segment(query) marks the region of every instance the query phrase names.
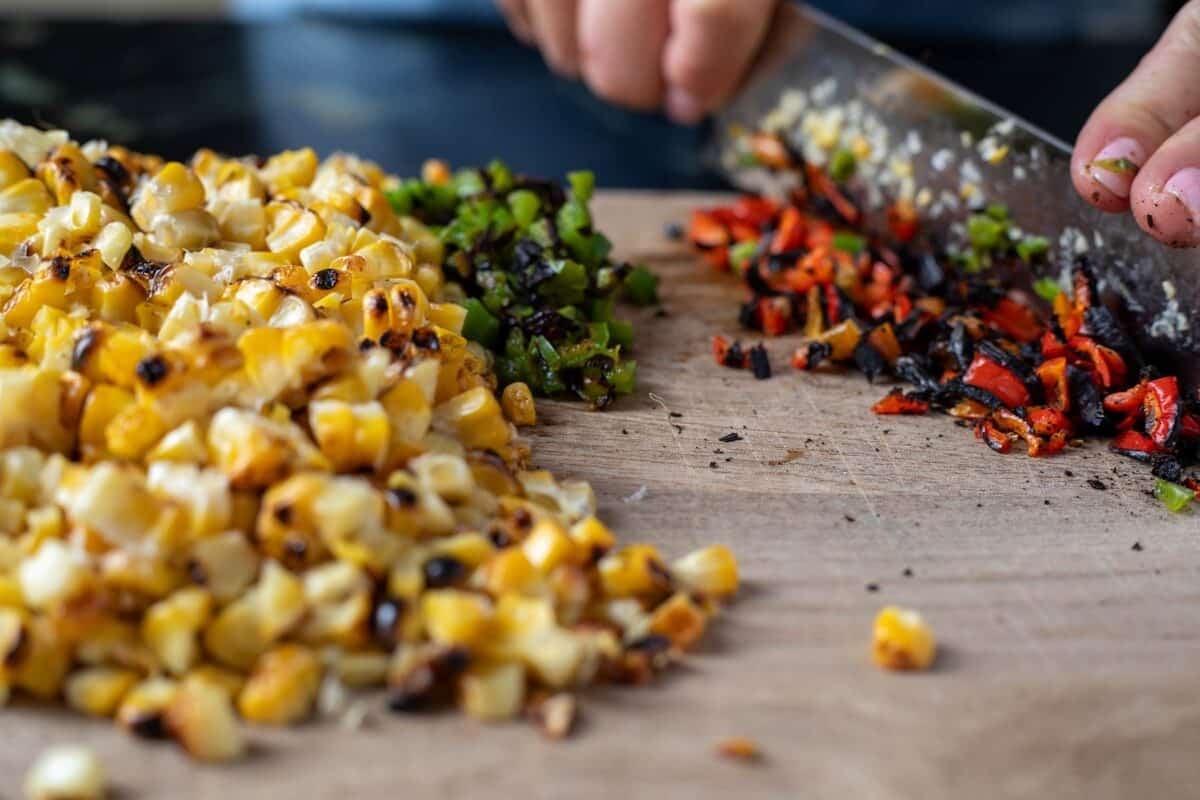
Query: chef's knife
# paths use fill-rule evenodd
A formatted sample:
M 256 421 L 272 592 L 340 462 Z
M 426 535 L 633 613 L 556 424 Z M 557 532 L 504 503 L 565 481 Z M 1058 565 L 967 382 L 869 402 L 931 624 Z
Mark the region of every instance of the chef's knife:
M 1021 231 L 1051 238 L 1053 278 L 1078 255 L 1086 256 L 1095 269 L 1103 291 L 1123 302 L 1146 355 L 1187 375 L 1194 387 L 1200 378 L 1200 261 L 1194 252 L 1172 250 L 1147 237 L 1128 215 L 1105 215 L 1077 196 L 1069 179 L 1070 147 L 1050 134 L 945 79 L 872 38 L 816 10 L 784 2 L 768 43 L 744 90 L 718 118 L 717 154 L 723 174 L 742 190 L 763 190 L 769 178 L 763 170 L 737 163 L 732 142 L 737 128 L 758 128 L 766 116 L 799 147 L 815 148 L 814 138 L 846 140 L 860 136 L 872 150 L 861 183 L 876 187 L 877 199 L 904 191 L 917 198 L 922 214 L 943 235 L 951 238 L 973 207 L 983 203 L 1004 203 Z

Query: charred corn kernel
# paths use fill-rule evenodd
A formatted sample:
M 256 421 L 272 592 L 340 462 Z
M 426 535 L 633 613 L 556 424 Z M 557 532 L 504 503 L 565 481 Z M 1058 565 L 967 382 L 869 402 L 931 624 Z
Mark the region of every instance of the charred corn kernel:
M 325 225 L 319 216 L 297 204 L 281 203 L 271 203 L 265 210 L 269 227 L 266 242 L 269 251 L 286 256 L 291 261 L 298 263 L 300 251 L 323 238 L 325 234 Z
M 514 382 L 505 387 L 502 393 L 502 405 L 505 415 L 510 421 L 519 426 L 531 426 L 536 424 L 536 408 L 532 392 L 524 382 Z
M 406 333 L 411 332 L 425 324 L 429 313 L 429 304 L 426 293 L 415 281 L 404 279 L 393 280 L 388 291 L 391 325 L 394 330 Z
M 510 719 L 520 712 L 524 704 L 526 679 L 523 665 L 516 663 L 471 666 L 460 680 L 460 693 L 463 710 L 470 716 L 485 721 L 497 721 Z
M 717 598 L 725 598 L 733 595 L 737 592 L 739 584 L 738 569 L 735 557 L 728 547 L 721 545 L 713 545 L 695 551 L 676 560 L 671 564 L 671 574 L 677 579 L 690 591 Z
M 609 528 L 594 516 L 587 516 L 574 524 L 570 529 L 570 535 L 575 544 L 576 557 L 585 562 L 589 563 L 597 561 L 613 549 L 616 542 L 615 537 Z
M 308 465 L 318 466 L 317 452 L 300 429 L 292 424 L 265 419 L 253 413 L 226 407 L 213 416 L 208 433 L 209 454 L 214 465 L 228 476 L 231 486 L 237 489 L 263 488 L 283 478 L 291 469 Z
M 222 664 L 237 669 L 247 670 L 269 646 L 269 642 L 262 637 L 256 607 L 252 597 L 243 597 L 224 607 L 205 628 L 202 637 L 205 651 Z
M 238 709 L 244 718 L 253 723 L 287 725 L 300 722 L 311 714 L 322 678 L 322 667 L 319 659 L 309 648 L 288 643 L 265 653 L 257 662 L 238 698 Z
M 471 449 L 500 450 L 512 439 L 510 429 L 492 392 L 485 387 L 479 386 L 458 395 L 437 407 L 434 412 L 435 418 L 442 420 L 457 432 L 464 445 Z
M 28 178 L 9 185 L 0 192 L 0 214 L 17 213 L 31 213 L 40 215 L 44 214 L 51 208 L 53 201 L 44 184 L 39 180 Z
M 361 569 L 352 563 L 334 562 L 308 570 L 304 575 L 305 593 L 311 610 L 298 635 L 307 642 L 336 644 L 348 648 L 359 648 L 365 644 L 369 635 L 369 624 L 372 607 L 369 581 Z
M 187 571 L 192 580 L 206 587 L 218 603 L 227 603 L 240 595 L 253 581 L 259 565 L 259 556 L 240 531 L 231 531 L 205 538 L 193 544 L 187 562 Z
M 304 148 L 299 150 L 285 151 L 269 158 L 259 172 L 261 177 L 272 193 L 280 193 L 291 189 L 309 186 L 313 181 L 318 165 L 316 153 L 310 148 Z
M 37 167 L 37 177 L 44 182 L 59 206 L 67 204 L 73 194 L 78 190 L 94 188 L 97 182 L 91 165 L 78 147 L 74 143 L 67 142 L 54 149 Z
M 269 561 L 264 564 L 261 575 L 254 591 L 260 634 L 265 641 L 273 641 L 281 637 L 297 624 L 307 610 L 307 601 L 304 585 L 301 579 L 274 561 Z
M 238 727 L 233 704 L 222 689 L 202 681 L 190 681 L 182 684 L 173 694 L 164 716 L 167 729 L 189 755 L 198 760 L 216 762 L 237 759 L 244 751 L 244 742 Z
M 438 184 L 443 184 L 448 183 L 451 179 L 451 174 L 450 169 L 447 163 L 438 159 L 427 159 L 422 166 L 422 180 L 427 183 Z
M 67 679 L 64 692 L 67 703 L 73 708 L 87 715 L 106 717 L 112 716 L 127 693 L 138 683 L 139 677 L 135 670 L 100 666 L 82 669 L 71 674 Z
M 573 560 L 575 556 L 575 544 L 561 525 L 552 519 L 544 518 L 536 523 L 521 545 L 523 551 L 531 564 L 542 574 L 548 574 L 562 564 Z
M 0 214 L 0 253 L 12 253 L 26 241 L 32 237 L 38 232 L 39 214 L 30 212 L 8 212 Z
M 200 631 L 208 622 L 212 609 L 212 597 L 206 590 L 198 588 L 184 588 L 148 608 L 142 622 L 141 631 L 143 639 L 167 671 L 175 675 L 182 675 L 194 664 L 200 653 L 197 637 Z
M 53 604 L 67 601 L 78 594 L 89 585 L 91 575 L 85 555 L 62 541 L 52 539 L 43 542 L 33 555 L 24 559 L 18 569 L 18 579 L 25 602 L 32 608 L 43 609 Z
M 27 773 L 24 785 L 24 793 L 27 800 L 103 800 L 106 793 L 106 776 L 104 768 L 97 756 L 90 750 L 80 745 L 56 745 L 42 752 Z
M 188 671 L 184 678 L 184 682 L 203 682 L 221 689 L 232 700 L 236 700 L 246 682 L 246 676 L 239 672 L 211 664 L 202 664 Z
M 386 458 L 390 437 L 388 416 L 383 406 L 377 402 L 351 404 L 338 401 L 317 401 L 309 404 L 309 424 L 320 450 L 330 461 L 337 472 L 349 472 L 361 469 L 380 469 Z
M 133 686 L 123 697 L 116 710 L 116 720 L 118 725 L 134 735 L 144 738 L 161 738 L 167 734 L 165 719 L 166 710 L 171 703 L 179 686 L 175 680 L 162 677 L 151 677 Z
M 435 492 L 445 500 L 454 503 L 466 500 L 474 488 L 474 478 L 465 461 L 459 457 L 437 453 L 430 453 L 412 460 L 409 465 L 422 488 Z
M 433 540 L 430 544 L 432 551 L 438 555 L 448 556 L 468 568 L 472 569 L 484 563 L 496 552 L 495 546 L 484 536 L 476 532 L 465 532 L 440 539 Z
M 888 605 L 880 611 L 874 622 L 873 655 L 876 664 L 884 668 L 894 670 L 923 670 L 929 668 L 935 659 L 936 645 L 932 630 L 918 612 Z
M 486 597 L 454 589 L 440 589 L 426 592 L 421 598 L 421 614 L 428 633 L 432 640 L 441 644 L 469 646 L 481 643 L 486 636 L 492 616 L 492 607 Z
M 632 545 L 605 557 L 597 564 L 602 587 L 606 595 L 613 597 L 645 596 L 666 591 L 670 585 L 670 575 L 667 571 L 656 548 L 650 545 Z
M 685 593 L 677 593 L 656 608 L 650 619 L 649 628 L 651 633 L 666 637 L 678 649 L 688 649 L 703 635 L 707 622 L 707 617 L 703 610 Z

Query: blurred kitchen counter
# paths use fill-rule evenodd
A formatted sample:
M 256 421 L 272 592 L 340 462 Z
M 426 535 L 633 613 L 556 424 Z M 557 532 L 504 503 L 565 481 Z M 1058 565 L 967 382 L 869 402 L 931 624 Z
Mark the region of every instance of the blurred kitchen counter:
M 99 137 L 182 158 L 203 145 L 231 153 L 270 152 L 309 144 L 324 153 L 346 149 L 376 159 L 389 169 L 411 175 L 426 156 L 440 156 L 460 165 L 502 156 L 521 171 L 555 175 L 583 165 L 596 170 L 605 186 L 652 188 L 714 188 L 721 184 L 703 162 L 704 129 L 676 129 L 660 117 L 627 113 L 599 102 L 580 86 L 552 77 L 536 53 L 517 44 L 502 30 L 489 27 L 416 25 L 379 22 L 302 19 L 278 24 L 102 22 L 0 22 L 0 115 L 67 128 L 80 138 Z M 1019 45 L 953 42 L 892 42 L 901 49 L 1069 141 L 1092 107 L 1130 70 L 1149 44 L 1090 44 L 1070 42 Z

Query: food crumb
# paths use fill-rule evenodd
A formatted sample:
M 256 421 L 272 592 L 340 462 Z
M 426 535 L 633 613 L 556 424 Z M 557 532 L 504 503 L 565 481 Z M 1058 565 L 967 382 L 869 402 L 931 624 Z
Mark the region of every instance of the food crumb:
M 910 568 L 905 567 L 902 573 L 902 577 L 914 577 L 914 571 Z
M 628 504 L 641 502 L 646 497 L 648 490 L 646 485 L 642 485 L 629 495 L 623 498 L 623 502 Z
M 731 432 L 719 438 L 719 441 L 723 443 L 731 443 L 743 440 L 743 437 L 739 434 L 735 432 Z
M 878 592 L 880 589 L 879 583 L 866 583 L 866 591 L 873 593 Z
M 1135 541 L 1130 549 L 1135 552 L 1143 552 L 1144 548 L 1140 541 Z
M 1104 482 L 1097 478 L 1090 478 L 1087 482 L 1092 489 L 1099 491 L 1106 491 L 1108 488 Z
M 723 740 L 717 744 L 717 751 L 720 756 L 734 760 L 749 762 L 761 760 L 762 756 L 758 744 L 753 738 L 737 736 Z

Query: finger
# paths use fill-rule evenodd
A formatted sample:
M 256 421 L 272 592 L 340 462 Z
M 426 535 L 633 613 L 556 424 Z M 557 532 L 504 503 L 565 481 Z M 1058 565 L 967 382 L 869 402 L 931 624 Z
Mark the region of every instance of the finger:
M 578 0 L 525 0 L 534 34 L 545 60 L 553 71 L 566 77 L 577 77 L 579 73 L 579 51 L 577 31 Z
M 765 38 L 777 4 L 776 0 L 675 0 L 671 12 L 671 33 L 666 46 L 663 68 L 666 84 L 666 108 L 669 115 L 679 123 L 696 123 L 708 112 L 714 109 L 736 89 L 746 70 Z
M 596 94 L 612 102 L 637 109 L 648 110 L 658 108 L 663 101 L 664 84 L 662 74 L 663 53 L 669 30 L 669 0 L 581 0 L 580 19 L 581 68 L 585 80 Z
M 1142 61 L 1132 75 L 1115 90 L 1094 112 L 1078 138 L 1072 160 L 1072 178 L 1077 191 L 1090 202 L 1105 211 L 1127 210 L 1135 175 L 1160 145 L 1181 128 L 1200 110 L 1200 83 L 1194 79 L 1200 72 L 1200 1 L 1193 0 L 1176 17 L 1156 46 Z
M 527 6 L 526 0 L 497 0 L 497 5 L 513 35 L 524 44 L 531 45 L 536 43 L 534 31 Z
M 1132 210 L 1137 221 L 1146 232 L 1173 247 L 1194 247 L 1200 245 L 1200 119 L 1194 119 L 1162 144 L 1139 173 L 1132 186 Z

